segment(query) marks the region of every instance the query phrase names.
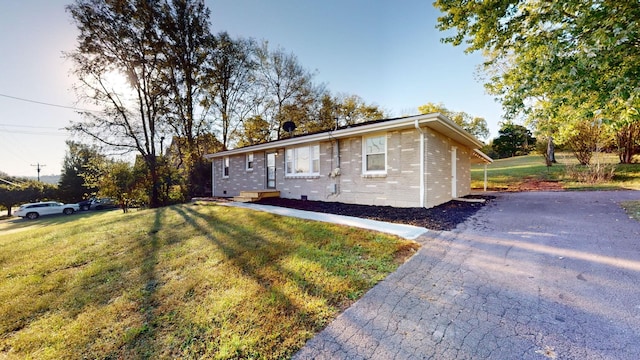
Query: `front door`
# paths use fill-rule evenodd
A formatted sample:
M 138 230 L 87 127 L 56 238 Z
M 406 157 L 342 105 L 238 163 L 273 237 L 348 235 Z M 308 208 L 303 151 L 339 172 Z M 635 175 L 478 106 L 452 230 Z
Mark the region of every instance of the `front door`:
M 276 187 L 276 153 L 272 152 L 266 154 L 267 158 L 267 165 L 266 169 L 267 173 L 267 178 L 266 185 L 267 189 L 275 189 Z

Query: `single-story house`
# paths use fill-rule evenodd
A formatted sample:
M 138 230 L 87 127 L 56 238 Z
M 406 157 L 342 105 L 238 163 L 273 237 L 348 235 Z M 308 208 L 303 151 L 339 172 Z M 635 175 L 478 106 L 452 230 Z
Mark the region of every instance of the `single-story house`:
M 479 150 L 483 144 L 447 117 L 437 113 L 367 122 L 323 132 L 300 136 L 204 155 L 212 161 L 213 197 L 238 197 L 242 193 L 269 191 L 284 198 L 326 201 L 371 205 L 385 205 L 397 207 L 432 207 L 470 193 L 470 168 L 472 163 L 491 163 L 491 159 Z

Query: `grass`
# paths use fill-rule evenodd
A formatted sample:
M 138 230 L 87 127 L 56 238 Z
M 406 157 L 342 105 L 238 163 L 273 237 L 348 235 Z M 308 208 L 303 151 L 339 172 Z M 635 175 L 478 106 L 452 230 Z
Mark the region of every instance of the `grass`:
M 629 217 L 634 219 L 638 221 L 640 221 L 640 201 L 626 201 L 621 203 L 621 205 L 625 210 L 629 216 Z
M 569 177 L 568 172 L 569 168 L 581 168 L 572 153 L 561 152 L 556 155 L 557 164 L 547 168 L 543 157 L 537 153 L 528 155 L 496 160 L 491 164 L 487 166 L 487 186 L 489 190 L 510 191 L 519 190 L 526 182 L 539 181 L 558 182 L 564 189 L 577 190 L 608 190 L 631 189 L 640 190 L 640 164 L 618 164 L 618 157 L 614 154 L 596 154 L 592 160 L 593 164 L 611 165 L 615 167 L 615 174 L 612 180 L 598 183 L 579 182 Z M 472 188 L 477 189 L 482 189 L 484 185 L 484 165 L 474 165 L 471 170 Z
M 215 205 L 190 204 L 124 214 L 118 211 L 96 212 L 43 218 L 33 221 L 16 219 L 0 221 L 0 359 L 122 358 L 205 358 L 218 359 L 241 358 L 287 358 L 343 310 L 391 272 L 418 248 L 416 243 L 379 233 Z

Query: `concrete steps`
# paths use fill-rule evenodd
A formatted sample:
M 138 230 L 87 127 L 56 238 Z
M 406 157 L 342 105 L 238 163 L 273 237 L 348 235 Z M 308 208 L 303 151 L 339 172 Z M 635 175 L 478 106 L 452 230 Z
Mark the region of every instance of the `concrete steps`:
M 259 200 L 263 198 L 272 197 L 280 197 L 280 192 L 276 190 L 252 190 L 250 191 L 241 191 L 239 196 L 233 197 L 233 201 L 240 202 L 251 202 Z

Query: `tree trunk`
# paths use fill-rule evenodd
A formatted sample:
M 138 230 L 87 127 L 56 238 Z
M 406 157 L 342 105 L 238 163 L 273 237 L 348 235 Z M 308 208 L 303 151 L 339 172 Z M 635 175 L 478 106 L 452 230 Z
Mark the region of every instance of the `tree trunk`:
M 636 142 L 640 135 L 640 126 L 636 124 L 631 124 L 618 131 L 617 135 L 618 149 L 620 163 L 624 164 L 628 164 L 632 162 L 634 156 L 637 152 L 637 147 Z
M 547 155 L 550 163 L 557 163 L 556 159 L 555 158 L 555 147 L 553 141 L 553 137 L 551 136 L 549 136 L 547 148 Z
M 153 155 L 147 155 L 147 165 L 149 169 L 149 173 L 151 178 L 151 192 L 149 200 L 149 204 L 150 208 L 157 208 L 161 205 L 159 200 L 160 198 L 160 193 L 158 188 L 159 184 L 158 167 L 157 158 Z

